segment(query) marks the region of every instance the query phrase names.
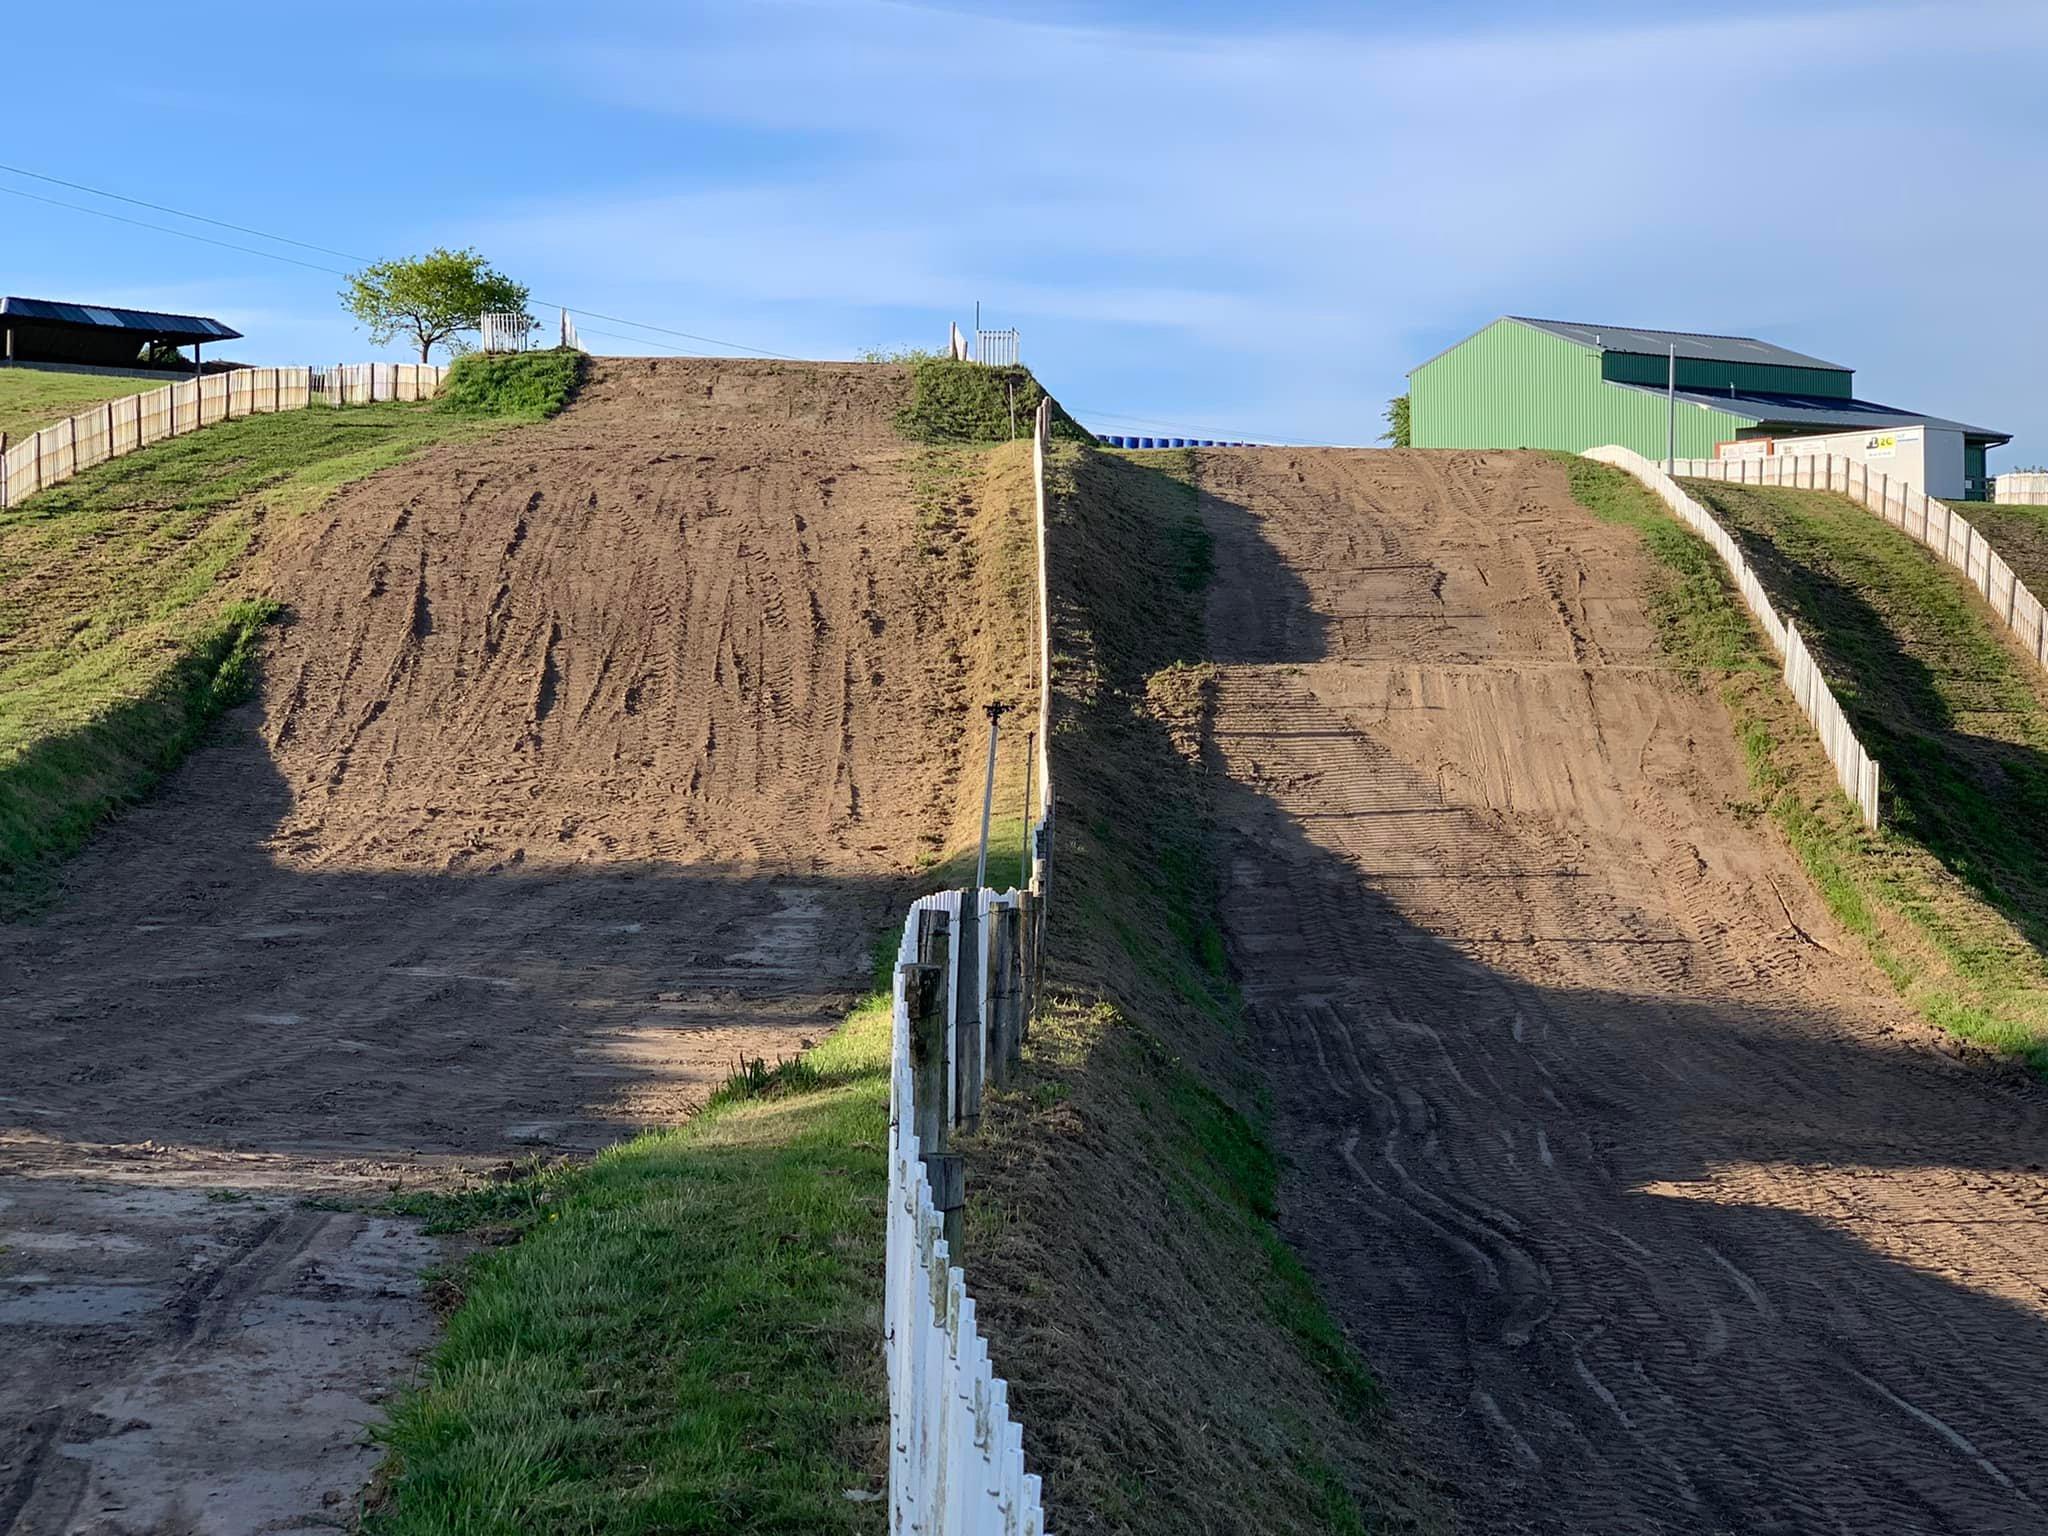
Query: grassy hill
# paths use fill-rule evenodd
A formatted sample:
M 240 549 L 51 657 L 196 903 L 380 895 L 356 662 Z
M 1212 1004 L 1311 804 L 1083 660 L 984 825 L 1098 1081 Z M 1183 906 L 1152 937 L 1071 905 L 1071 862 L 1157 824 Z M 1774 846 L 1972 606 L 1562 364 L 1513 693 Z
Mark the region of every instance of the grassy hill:
M 1849 499 L 1829 493 L 1695 481 L 1687 486 L 1736 535 L 1779 606 L 1799 627 L 1885 777 L 1884 829 L 1874 836 L 1842 826 L 1826 795 L 1787 817 L 1787 826 L 1840 916 L 1864 936 L 1882 967 L 1927 1016 L 1964 1037 L 2019 1054 L 2048 1069 L 2048 780 L 2048 686 L 1959 573 Z M 1764 763 L 1765 784 L 1778 794 L 1771 766 Z
M 145 791 L 199 739 L 209 721 L 246 691 L 257 630 L 277 612 L 263 597 L 253 556 L 266 525 L 309 509 L 338 487 L 450 437 L 489 430 L 559 408 L 573 382 L 573 364 L 550 353 L 464 363 L 465 388 L 441 402 L 310 409 L 228 421 L 105 463 L 0 513 L 0 913 L 19 912 L 41 897 L 56 866 L 105 816 Z M 0 373 L 0 384 L 29 375 Z
M 2038 598 L 2048 593 L 2048 506 L 2015 504 L 1957 503 L 1957 510 L 1970 521 Z
M 88 404 L 133 395 L 177 381 L 182 375 L 165 374 L 161 380 L 142 378 L 58 372 L 25 367 L 0 367 L 0 433 L 9 443 L 72 414 Z

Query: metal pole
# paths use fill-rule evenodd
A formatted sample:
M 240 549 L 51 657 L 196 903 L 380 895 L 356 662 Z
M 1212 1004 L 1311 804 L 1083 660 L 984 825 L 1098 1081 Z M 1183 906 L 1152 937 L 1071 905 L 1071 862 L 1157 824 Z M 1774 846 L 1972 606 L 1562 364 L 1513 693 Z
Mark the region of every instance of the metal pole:
M 980 835 L 975 892 L 985 887 L 997 748 L 998 724 L 1000 716 L 1007 709 L 1001 702 L 992 702 L 985 707 L 990 726 L 989 733 L 985 777 L 984 804 Z
M 1035 767 L 1036 730 L 1027 732 L 1026 771 L 1023 805 L 1023 828 L 1019 886 L 1029 887 L 1033 864 L 1032 851 L 1033 818 L 1032 809 L 1033 771 Z
M 1667 385 L 1668 416 L 1667 421 L 1667 456 L 1666 469 L 1667 475 L 1675 475 L 1675 422 L 1676 412 L 1675 389 L 1675 343 L 1669 348 L 1669 367 Z

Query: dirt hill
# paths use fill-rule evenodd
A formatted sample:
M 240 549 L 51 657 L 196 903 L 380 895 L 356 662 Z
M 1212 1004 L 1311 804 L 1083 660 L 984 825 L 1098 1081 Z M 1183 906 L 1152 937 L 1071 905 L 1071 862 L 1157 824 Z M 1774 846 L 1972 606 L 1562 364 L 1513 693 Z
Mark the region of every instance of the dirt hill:
M 97 835 L 40 921 L 0 926 L 7 1068 L 0 1095 L 0 1196 L 19 1293 L 0 1297 L 13 1368 L 0 1388 L 0 1526 L 59 1531 L 118 1507 L 132 1529 L 255 1530 L 356 1495 L 377 1456 L 358 1429 L 423 1341 L 422 1241 L 394 1220 L 296 1204 L 294 1194 L 338 1186 L 366 1194 L 540 1152 L 589 1150 L 688 1114 L 743 1056 L 777 1059 L 826 1033 L 869 982 L 868 939 L 897 918 L 908 878 L 948 830 L 964 711 L 943 682 L 964 642 L 918 525 L 907 448 L 889 424 L 909 389 L 903 369 L 621 359 L 597 364 L 577 403 L 553 422 L 433 451 L 357 485 L 267 540 L 257 555 L 290 620 L 270 638 L 259 696 L 143 804 Z
M 2033 1239 L 2047 1198 L 2048 1099 L 2013 1067 L 1952 1061 L 1828 913 L 1770 824 L 1738 812 L 1747 781 L 1721 704 L 1657 654 L 1645 559 L 1628 530 L 1596 522 L 1572 501 L 1561 466 L 1541 455 L 1260 451 L 1201 455 L 1204 518 L 1217 543 L 1208 643 L 1220 667 L 1208 744 L 1223 784 L 1228 942 L 1269 1057 L 1285 1152 L 1284 1222 L 1416 1433 L 1462 1490 L 1462 1524 L 1473 1531 L 2015 1531 L 2038 1528 L 2048 1493 L 2048 1419 L 2035 1386 L 2048 1362 L 2048 1262 Z

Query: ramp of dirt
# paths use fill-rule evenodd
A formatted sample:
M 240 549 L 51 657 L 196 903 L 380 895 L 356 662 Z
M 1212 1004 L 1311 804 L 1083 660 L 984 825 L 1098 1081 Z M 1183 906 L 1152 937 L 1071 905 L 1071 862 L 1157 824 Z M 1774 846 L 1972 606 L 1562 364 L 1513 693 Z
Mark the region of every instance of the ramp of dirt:
M 0 1385 L 0 1511 L 34 1509 L 33 1529 L 251 1528 L 269 1505 L 178 1506 L 136 1436 L 185 1445 L 176 1413 L 220 1417 L 304 1321 L 361 1344 L 304 1375 L 277 1414 L 323 1413 L 330 1432 L 274 1454 L 275 1485 L 298 1512 L 320 1489 L 352 1499 L 376 1453 L 351 1438 L 421 1331 L 416 1239 L 363 1231 L 355 1215 L 292 1212 L 278 1198 L 329 1187 L 371 1191 L 545 1150 L 587 1150 L 688 1113 L 742 1056 L 786 1056 L 831 1027 L 868 980 L 867 937 L 900 907 L 905 879 L 948 826 L 962 710 L 943 679 L 961 641 L 921 552 L 904 448 L 889 424 L 907 385 L 902 369 L 854 366 L 606 360 L 556 421 L 443 449 L 357 485 L 267 543 L 264 567 L 291 620 L 271 641 L 259 700 L 76 862 L 44 921 L 0 927 L 7 1069 L 0 1104 L 0 1354 L 28 1364 Z M 168 1222 L 182 1226 L 189 1273 L 148 1270 Z M 81 1200 L 79 1178 L 127 1199 Z M 200 1324 L 162 1298 L 197 1297 Z
M 2033 1082 L 1944 1057 L 1826 912 L 1770 829 L 1736 812 L 1745 776 L 1721 706 L 1660 663 L 1642 601 L 1648 574 L 1627 530 L 1597 524 L 1570 500 L 1561 468 L 1534 454 L 1204 453 L 1204 513 L 1217 544 L 1209 647 L 1222 666 L 1209 741 L 1226 832 L 1228 941 L 1270 1056 L 1279 1124 L 1292 1165 L 1285 1216 L 1327 1295 L 1388 1382 L 1399 1411 L 1462 1488 L 1465 1527 L 1483 1532 L 2023 1531 L 2048 1519 L 2048 1416 L 2034 1387 L 2048 1363 L 2047 1106 Z

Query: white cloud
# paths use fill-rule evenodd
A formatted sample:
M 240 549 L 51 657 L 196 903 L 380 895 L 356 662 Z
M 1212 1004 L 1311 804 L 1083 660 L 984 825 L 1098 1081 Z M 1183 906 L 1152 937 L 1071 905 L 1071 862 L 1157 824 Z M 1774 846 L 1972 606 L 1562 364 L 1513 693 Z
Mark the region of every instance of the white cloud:
M 1128 397 L 1134 349 L 1157 365 L 1132 414 L 1188 414 L 1263 390 L 1310 435 L 1368 441 L 1404 369 L 1467 327 L 1506 310 L 1758 332 L 1860 365 L 1906 403 L 1951 413 L 1991 375 L 2012 393 L 1991 415 L 2041 417 L 2045 386 L 1986 364 L 1965 298 L 2032 305 L 2034 259 L 2048 234 L 2048 211 L 2016 191 L 2038 181 L 2044 130 L 2021 114 L 1986 132 L 2003 93 L 2030 100 L 2048 57 L 2048 8 L 1995 3 L 1853 7 L 1701 21 L 1498 27 L 1388 38 L 1349 30 L 1174 31 L 1048 24 L 882 3 L 776 4 L 635 10 L 609 39 L 547 50 L 545 67 L 637 139 L 633 182 L 515 208 L 478 237 L 566 285 L 645 297 L 657 312 L 703 314 L 707 329 L 753 322 L 850 349 L 883 311 L 960 312 L 976 296 L 1064 351 L 1038 355 L 1057 386 L 1093 395 L 1100 377 Z M 2008 222 L 1992 244 L 1971 227 L 1989 200 Z

